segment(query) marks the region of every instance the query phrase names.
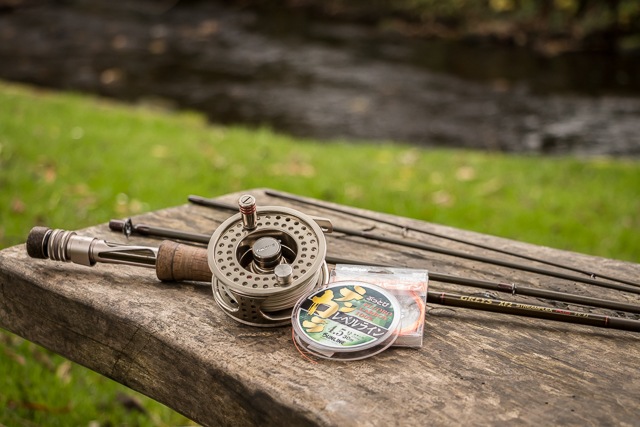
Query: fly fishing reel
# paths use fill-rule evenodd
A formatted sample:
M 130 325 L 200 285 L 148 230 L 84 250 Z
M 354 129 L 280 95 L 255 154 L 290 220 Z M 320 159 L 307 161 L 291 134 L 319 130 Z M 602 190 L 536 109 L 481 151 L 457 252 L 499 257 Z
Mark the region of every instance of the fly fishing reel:
M 329 274 L 325 260 L 326 250 L 326 241 L 323 233 L 332 231 L 331 221 L 323 218 L 312 218 L 294 209 L 274 206 L 256 207 L 255 198 L 249 194 L 239 198 L 239 213 L 231 217 L 219 226 L 213 234 L 208 247 L 208 264 L 213 275 L 212 284 L 214 298 L 226 314 L 243 323 L 255 326 L 278 326 L 290 323 L 292 307 L 302 295 L 327 283 Z

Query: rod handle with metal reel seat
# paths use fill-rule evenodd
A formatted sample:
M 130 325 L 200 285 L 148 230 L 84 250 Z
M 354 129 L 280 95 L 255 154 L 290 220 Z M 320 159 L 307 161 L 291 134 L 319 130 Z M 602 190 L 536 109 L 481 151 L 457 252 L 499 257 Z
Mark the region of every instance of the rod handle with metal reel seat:
M 211 280 L 211 272 L 208 267 L 206 249 L 170 241 L 163 241 L 158 248 L 142 246 L 131 246 L 110 242 L 96 238 L 77 235 L 74 231 L 68 231 L 43 227 L 34 227 L 30 232 L 26 243 L 28 255 L 33 258 L 67 262 L 88 266 L 93 266 L 97 263 L 111 263 L 145 267 L 155 267 L 157 278 L 163 281 L 202 281 L 206 282 Z

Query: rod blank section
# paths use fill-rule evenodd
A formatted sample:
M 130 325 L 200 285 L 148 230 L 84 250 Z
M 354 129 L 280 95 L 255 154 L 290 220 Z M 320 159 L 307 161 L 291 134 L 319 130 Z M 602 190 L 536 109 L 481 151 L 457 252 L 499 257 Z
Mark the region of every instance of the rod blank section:
M 220 209 L 228 210 L 229 211 L 238 212 L 238 207 L 227 203 L 194 195 L 190 195 L 188 198 L 188 201 L 194 204 L 202 206 L 215 208 Z
M 598 327 L 640 332 L 640 321 L 623 318 L 616 318 L 598 314 L 578 312 L 554 308 L 521 303 L 504 301 L 478 297 L 457 295 L 441 292 L 428 291 L 427 302 L 437 304 L 506 314 L 580 324 Z
M 576 282 L 628 292 L 636 294 L 640 294 L 640 287 L 623 284 L 604 282 L 531 266 L 523 265 L 511 262 L 442 248 L 418 242 L 408 240 L 389 237 L 379 234 L 345 228 L 344 227 L 334 226 L 333 228 L 334 232 L 392 244 L 416 249 L 485 263 L 529 272 L 547 276 L 559 278 Z
M 450 275 L 429 271 L 429 277 L 431 281 L 460 285 L 516 295 L 528 296 L 563 302 L 627 312 L 640 314 L 640 306 L 624 302 L 554 291 L 521 286 L 514 284 L 499 283 Z M 351 264 L 360 265 L 364 264 L 390 268 L 392 266 L 378 263 L 369 263 L 362 261 L 327 255 L 326 259 L 329 264 Z
M 447 275 L 429 271 L 429 276 L 431 280 L 444 283 L 456 284 L 517 295 L 521 295 L 582 305 L 640 314 L 640 306 L 624 302 L 607 300 L 600 298 L 591 297 L 549 290 L 532 288 L 513 284 L 499 283 Z
M 626 279 L 616 278 L 598 273 L 588 271 L 564 264 L 534 257 L 527 255 L 484 245 L 479 243 L 461 239 L 446 235 L 418 228 L 405 225 L 400 225 L 393 221 L 357 212 L 353 209 L 347 209 L 321 202 L 312 201 L 295 195 L 266 189 L 265 193 L 270 196 L 305 204 L 340 213 L 390 225 L 411 231 L 471 246 L 528 260 L 580 273 L 592 277 L 594 280 L 596 277 L 634 286 L 640 286 L 640 283 L 634 282 Z

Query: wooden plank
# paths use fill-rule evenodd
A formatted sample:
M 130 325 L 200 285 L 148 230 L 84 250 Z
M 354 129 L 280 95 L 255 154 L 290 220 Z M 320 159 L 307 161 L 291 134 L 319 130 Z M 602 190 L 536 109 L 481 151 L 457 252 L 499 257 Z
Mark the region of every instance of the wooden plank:
M 355 425 L 368 426 L 409 425 L 482 425 L 508 422 L 526 425 L 637 425 L 640 418 L 640 345 L 639 334 L 430 305 L 422 349 L 392 348 L 366 360 L 350 362 L 308 361 L 293 346 L 290 328 L 257 328 L 240 324 L 224 314 L 215 304 L 208 283 L 159 283 L 153 269 L 101 264 L 93 268 L 28 258 L 23 244 L 0 252 L 0 326 L 162 402 L 204 425 Z M 493 280 L 639 303 L 639 296 L 493 266 L 337 235 L 327 237 L 330 255 L 426 269 L 440 273 Z M 551 249 L 379 213 L 366 212 L 383 219 L 448 235 L 635 280 L 640 277 L 640 265 Z M 197 206 L 185 205 L 134 217 L 135 222 L 210 234 L 230 213 Z M 288 205 L 309 214 L 328 217 L 341 226 L 364 229 L 375 225 L 378 233 L 399 236 L 395 227 L 267 197 L 261 189 L 249 190 L 261 205 Z M 405 237 L 473 253 L 491 255 L 485 251 L 411 232 Z M 101 224 L 80 233 L 125 243 L 126 239 Z M 480 291 L 457 286 L 431 283 L 432 289 L 472 293 Z M 159 240 L 138 237 L 129 239 L 129 243 L 158 246 Z M 234 204 L 240 192 L 219 199 Z M 539 303 L 536 299 L 519 297 L 511 299 Z

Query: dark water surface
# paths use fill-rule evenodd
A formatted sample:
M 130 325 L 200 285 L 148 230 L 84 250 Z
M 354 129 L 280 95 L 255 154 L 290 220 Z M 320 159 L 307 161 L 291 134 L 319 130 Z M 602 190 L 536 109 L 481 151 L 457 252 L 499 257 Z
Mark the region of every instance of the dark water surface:
M 402 141 L 422 146 L 466 147 L 524 153 L 633 156 L 640 155 L 640 58 L 577 54 L 550 59 L 541 58 L 523 50 L 456 43 L 406 39 L 390 32 L 383 33 L 361 25 L 314 19 L 296 11 L 256 11 L 214 2 L 189 2 L 162 9 L 161 2 L 138 1 L 118 2 L 67 1 L 48 5 L 24 7 L 0 14 L 0 78 L 67 90 L 84 91 L 131 101 L 157 100 L 205 112 L 213 122 L 265 125 L 300 136 L 322 138 L 347 138 Z

